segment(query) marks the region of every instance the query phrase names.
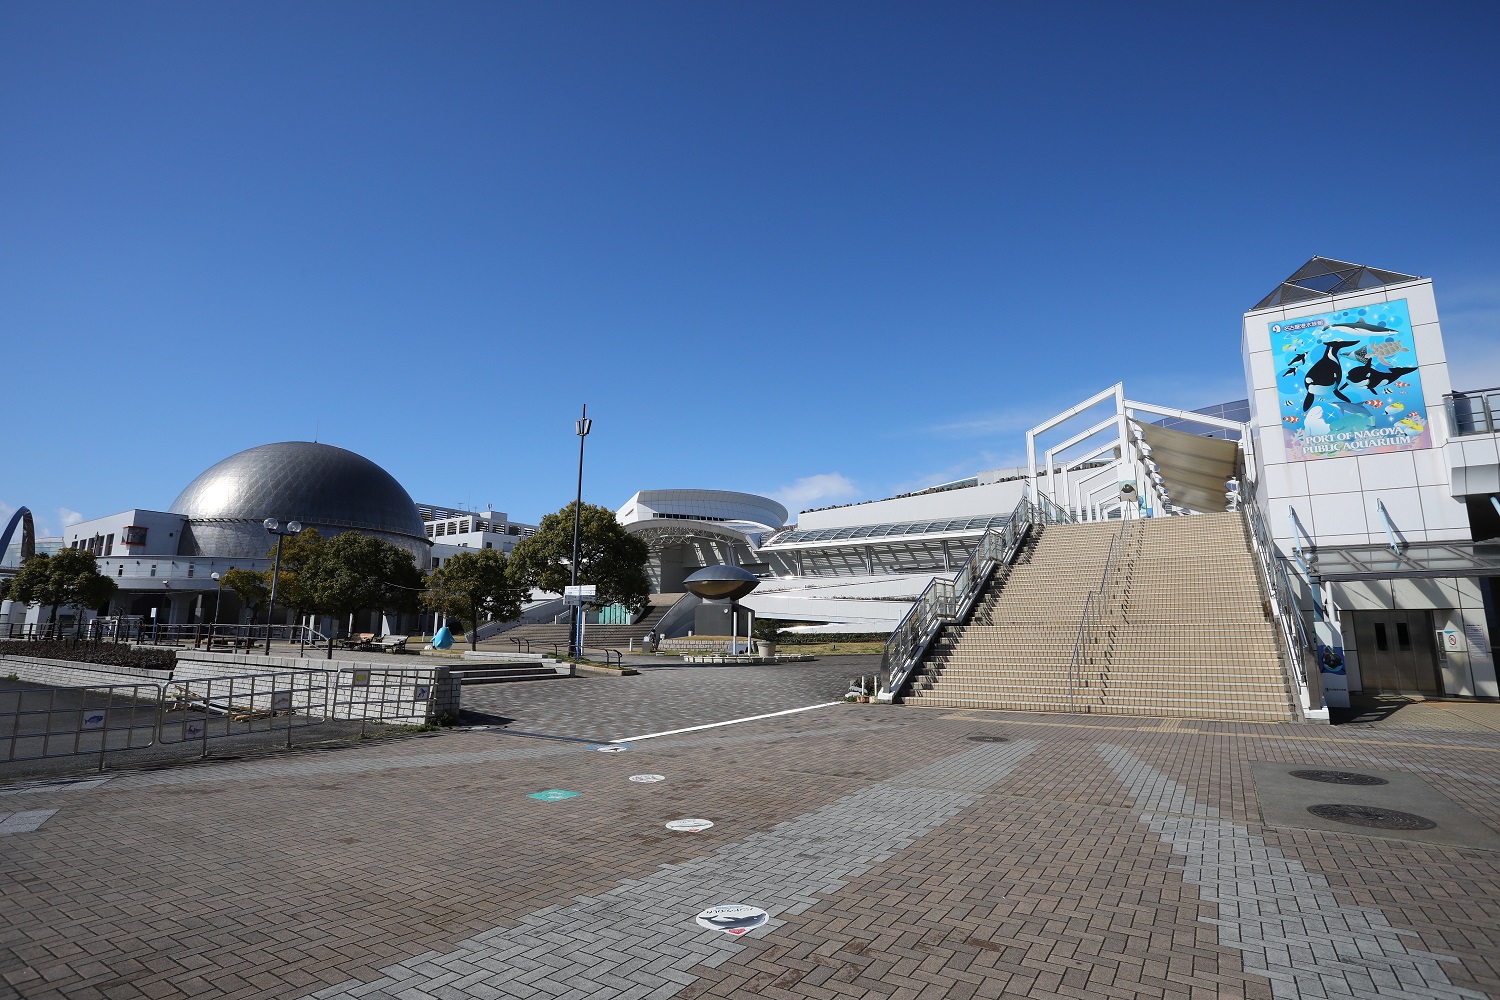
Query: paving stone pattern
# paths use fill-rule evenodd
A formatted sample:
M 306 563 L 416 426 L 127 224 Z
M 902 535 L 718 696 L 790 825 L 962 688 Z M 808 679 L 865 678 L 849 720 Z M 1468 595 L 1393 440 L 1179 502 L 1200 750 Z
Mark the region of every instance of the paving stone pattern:
M 1200 898 L 1218 904 L 1219 941 L 1242 952 L 1246 969 L 1269 978 L 1276 998 L 1343 996 L 1399 998 L 1405 1000 L 1434 997 L 1483 998 L 1483 993 L 1454 987 L 1440 965 L 1443 957 L 1407 948 L 1402 936 L 1415 936 L 1392 927 L 1384 913 L 1374 908 L 1342 905 L 1334 899 L 1328 881 L 1251 833 L 1245 826 L 1221 819 L 1217 809 L 1199 804 L 1178 784 L 1118 747 L 1102 744 L 1099 751 L 1135 799 L 1141 821 L 1186 860 L 1182 878 L 1198 887 Z
M 852 677 L 878 672 L 880 656 L 838 656 L 800 663 L 769 666 L 642 666 L 640 677 L 585 676 L 562 682 L 466 686 L 462 695 L 466 712 L 509 721 L 513 728 L 600 740 L 620 739 L 645 733 L 693 726 L 826 702 L 843 696 Z
M 50 812 L 40 826 L 0 838 L 0 995 L 37 1000 L 356 997 L 633 996 L 809 998 L 1237 998 L 1500 995 L 1500 855 L 1471 847 L 1392 840 L 1355 827 L 1346 832 L 1265 826 L 1256 795 L 1251 762 L 1358 769 L 1360 765 L 1416 774 L 1495 831 L 1500 829 L 1500 734 L 1435 728 L 1280 726 L 842 706 L 634 743 L 626 753 L 599 754 L 573 742 L 475 730 L 307 753 L 0 789 L 0 813 Z M 613 739 L 814 703 L 800 680 L 722 672 L 696 692 L 686 669 L 537 686 L 583 693 L 580 702 L 538 700 L 511 728 Z M 710 904 L 741 902 L 766 908 L 774 920 L 738 939 L 697 927 L 692 917 Z M 687 816 L 715 821 L 704 833 L 672 834 L 663 824 Z M 554 787 L 580 793 L 556 803 L 526 797 Z M 639 772 L 666 775 L 659 784 L 629 782 Z
M 737 939 L 698 927 L 691 917 L 712 906 L 743 903 L 785 916 L 799 914 L 966 808 L 979 792 L 1003 778 L 1037 743 L 1024 741 L 976 748 L 862 790 L 692 862 L 667 866 L 650 878 L 630 881 L 601 896 L 576 898 L 572 907 L 550 907 L 526 916 L 519 926 L 473 937 L 448 954 L 426 954 L 386 970 L 386 977 L 372 985 L 353 982 L 314 994 L 313 1000 L 346 1000 L 357 997 L 420 1000 L 456 995 L 492 1000 L 508 997 L 555 997 L 559 1000 L 666 1000 L 696 981 L 691 968 L 719 966 L 737 950 Z

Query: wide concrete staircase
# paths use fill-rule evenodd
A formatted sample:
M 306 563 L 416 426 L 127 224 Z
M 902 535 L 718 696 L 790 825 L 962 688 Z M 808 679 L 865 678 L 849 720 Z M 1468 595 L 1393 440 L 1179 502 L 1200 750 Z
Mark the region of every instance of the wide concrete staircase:
M 1273 722 L 1293 721 L 1297 714 L 1282 663 L 1278 633 L 1268 614 L 1241 515 L 1224 513 L 1186 517 L 1046 526 L 1005 576 L 992 583 L 967 623 L 946 627 L 934 643 L 903 701 L 916 706 L 1091 713 Z M 1096 613 L 1083 631 L 1077 666 L 1073 654 L 1089 593 L 1097 590 Z
M 608 625 L 590 624 L 585 626 L 585 643 L 587 647 L 626 649 L 632 647 L 639 649 L 644 638 L 670 609 L 670 605 L 653 605 L 639 622 L 629 625 Z M 510 652 L 525 647 L 525 642 L 517 643 L 516 639 L 528 641 L 538 650 L 544 650 L 555 644 L 565 645 L 569 642 L 572 626 L 567 623 L 540 623 L 517 626 L 479 643 L 479 649 L 494 652 Z

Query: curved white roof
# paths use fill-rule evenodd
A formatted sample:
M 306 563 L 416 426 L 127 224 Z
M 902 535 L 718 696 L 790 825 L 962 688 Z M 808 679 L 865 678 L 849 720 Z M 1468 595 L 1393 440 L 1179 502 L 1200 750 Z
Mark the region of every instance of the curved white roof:
M 692 520 L 712 522 L 731 522 L 739 531 L 753 525 L 773 529 L 786 525 L 789 514 L 785 507 L 771 498 L 734 491 L 690 489 L 640 490 L 618 510 L 617 517 L 624 524 L 656 520 Z

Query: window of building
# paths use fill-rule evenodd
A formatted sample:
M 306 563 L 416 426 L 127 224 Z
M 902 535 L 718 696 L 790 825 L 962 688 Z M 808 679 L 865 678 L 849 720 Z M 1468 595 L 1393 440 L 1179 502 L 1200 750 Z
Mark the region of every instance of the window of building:
M 114 539 L 114 533 L 109 533 L 105 539 L 105 556 L 112 555 Z
M 483 546 L 487 549 L 493 549 L 493 543 L 486 541 Z
M 117 568 L 117 576 L 122 577 L 124 569 L 123 564 Z
M 150 576 L 155 577 L 156 575 L 157 567 L 154 563 L 150 568 Z
M 427 537 L 434 537 L 435 533 L 435 528 L 433 524 L 430 523 L 426 525 L 426 533 Z
M 190 562 L 188 566 L 187 573 L 187 578 L 193 578 L 195 575 L 195 564 Z
M 471 522 L 466 519 L 460 522 L 460 533 L 468 533 L 471 529 Z
M 123 529 L 122 544 L 129 546 L 138 546 L 146 544 L 148 527 L 140 526 L 128 526 Z

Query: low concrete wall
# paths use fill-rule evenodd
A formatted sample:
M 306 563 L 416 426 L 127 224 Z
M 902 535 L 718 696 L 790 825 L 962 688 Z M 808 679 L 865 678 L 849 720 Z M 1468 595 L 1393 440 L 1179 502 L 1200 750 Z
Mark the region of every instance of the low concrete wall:
M 381 709 L 380 721 L 407 724 L 434 723 L 445 715 L 456 720 L 461 710 L 461 688 L 449 667 L 431 664 L 409 667 L 354 661 L 338 661 L 340 670 L 327 670 L 327 661 L 294 657 L 264 656 L 183 649 L 172 672 L 7 655 L 0 656 L 0 676 L 14 673 L 20 681 L 56 687 L 85 687 L 138 684 L 160 685 L 169 697 L 175 688 L 199 689 L 192 682 L 215 678 L 273 674 L 314 674 L 318 679 L 311 683 L 293 683 L 293 708 L 328 710 L 328 718 L 361 719 L 372 703 Z M 309 691 L 327 685 L 332 705 L 317 704 Z M 263 692 L 249 696 L 252 703 L 270 702 L 272 684 Z M 368 683 L 360 683 L 362 671 L 368 673 Z
M 125 667 L 120 667 L 14 655 L 0 655 L 0 676 L 15 674 L 20 681 L 51 686 L 85 686 L 131 684 L 165 684 L 170 678 L 171 672 Z

